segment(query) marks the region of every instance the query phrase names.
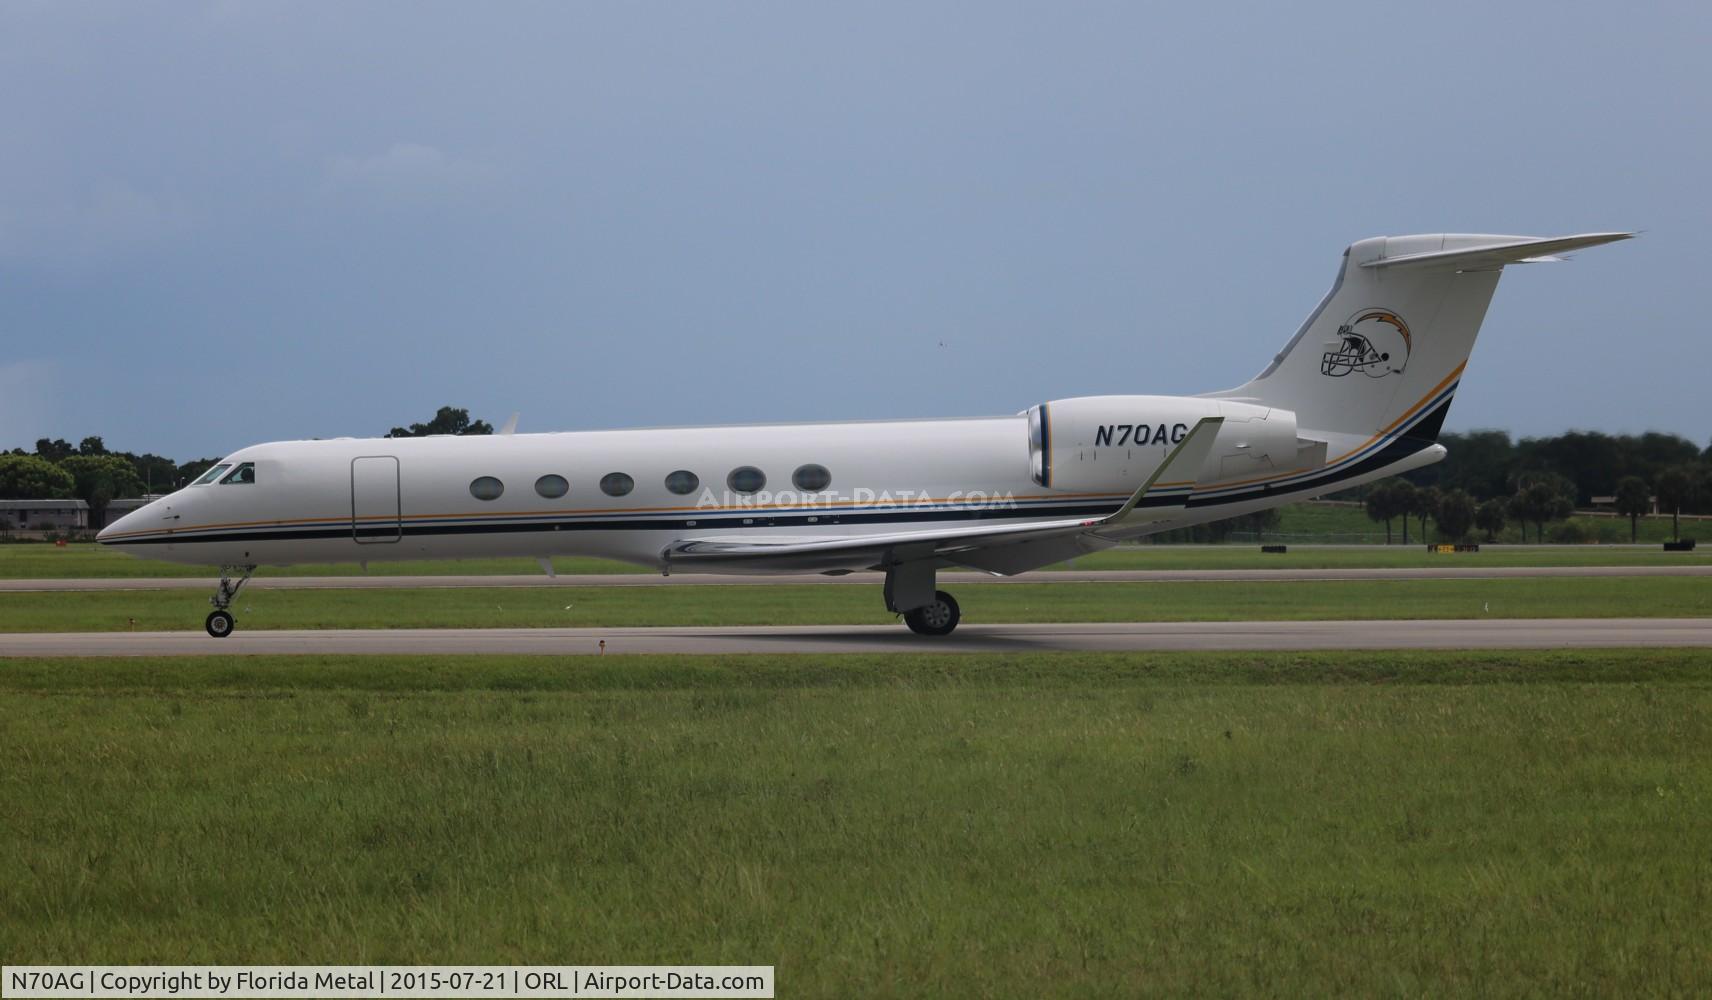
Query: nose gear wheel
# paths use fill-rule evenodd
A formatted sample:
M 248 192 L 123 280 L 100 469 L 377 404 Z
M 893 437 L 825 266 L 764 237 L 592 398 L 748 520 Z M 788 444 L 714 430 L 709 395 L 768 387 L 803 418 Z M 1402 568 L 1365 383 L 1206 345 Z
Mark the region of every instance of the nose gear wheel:
M 235 631 L 235 619 L 228 610 L 238 594 L 254 573 L 256 565 L 224 565 L 221 569 L 221 577 L 215 594 L 209 598 L 214 609 L 205 620 L 205 629 L 212 638 L 223 638 Z

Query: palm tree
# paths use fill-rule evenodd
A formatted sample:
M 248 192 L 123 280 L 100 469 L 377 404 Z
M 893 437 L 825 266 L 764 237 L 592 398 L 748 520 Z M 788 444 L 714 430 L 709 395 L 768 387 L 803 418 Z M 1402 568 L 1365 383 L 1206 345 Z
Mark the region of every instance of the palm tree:
M 1475 514 L 1475 524 L 1484 531 L 1488 542 L 1494 541 L 1497 533 L 1502 531 L 1508 519 L 1510 507 L 1509 501 L 1503 498 L 1496 498 L 1485 501 L 1477 508 Z
M 1672 538 L 1680 540 L 1679 527 L 1679 517 L 1682 507 L 1688 500 L 1693 485 L 1692 468 L 1677 464 L 1659 475 L 1656 487 L 1660 507 L 1672 511 Z
M 1466 491 L 1456 489 L 1443 494 L 1436 517 L 1441 540 L 1458 541 L 1463 538 L 1474 524 L 1477 512 L 1474 500 Z
M 1390 545 L 1392 541 L 1391 524 L 1393 519 L 1400 516 L 1404 518 L 1406 543 L 1407 519 L 1410 514 L 1408 502 L 1399 488 L 1410 485 L 1400 480 L 1388 480 L 1373 485 L 1369 490 L 1365 499 L 1365 508 L 1367 515 L 1371 520 L 1384 522 L 1386 529 L 1386 544 Z
M 1410 542 L 1409 535 L 1409 522 L 1416 508 L 1417 495 L 1419 491 L 1415 485 L 1405 480 L 1396 480 L 1393 484 L 1393 491 L 1398 515 L 1402 517 L 1403 527 L 1402 543 L 1407 546 Z
M 1438 517 L 1442 496 L 1437 487 L 1426 487 L 1415 490 L 1412 513 L 1420 520 L 1420 538 L 1422 542 L 1427 542 L 1427 521 Z
M 1635 476 L 1626 476 L 1616 484 L 1615 507 L 1619 514 L 1631 517 L 1631 543 L 1638 541 L 1638 517 L 1649 512 L 1651 500 L 1649 489 L 1643 480 Z

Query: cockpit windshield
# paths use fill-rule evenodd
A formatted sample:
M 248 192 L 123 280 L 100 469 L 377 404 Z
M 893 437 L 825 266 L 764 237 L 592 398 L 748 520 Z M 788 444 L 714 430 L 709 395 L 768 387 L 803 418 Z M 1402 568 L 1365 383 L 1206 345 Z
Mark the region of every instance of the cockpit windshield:
M 208 470 L 190 485 L 197 486 L 206 485 L 215 481 L 228 470 L 233 467 L 229 464 L 217 464 Z
M 255 480 L 255 464 L 250 462 L 240 464 L 220 481 L 222 485 L 233 484 L 253 484 Z

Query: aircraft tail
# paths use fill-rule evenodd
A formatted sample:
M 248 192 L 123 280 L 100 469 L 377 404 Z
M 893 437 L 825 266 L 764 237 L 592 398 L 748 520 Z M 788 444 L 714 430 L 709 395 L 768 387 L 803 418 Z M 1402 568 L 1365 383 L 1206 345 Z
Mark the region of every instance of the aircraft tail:
M 1550 239 L 1492 235 L 1446 234 L 1371 238 L 1348 246 L 1333 289 L 1266 369 L 1243 386 L 1209 396 L 1293 410 L 1303 430 L 1410 437 L 1430 442 L 1436 440 L 1504 265 L 1561 259 L 1554 255 L 1629 238 L 1629 233 L 1597 233 Z

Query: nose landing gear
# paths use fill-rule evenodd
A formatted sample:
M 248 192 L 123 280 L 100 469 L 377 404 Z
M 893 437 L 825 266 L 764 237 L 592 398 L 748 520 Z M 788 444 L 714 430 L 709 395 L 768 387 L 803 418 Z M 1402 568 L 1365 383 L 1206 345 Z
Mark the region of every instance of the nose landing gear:
M 215 610 L 208 615 L 205 622 L 205 628 L 209 635 L 216 638 L 222 638 L 230 634 L 235 629 L 235 619 L 227 610 Z
M 241 589 L 256 569 L 256 565 L 227 565 L 221 567 L 221 578 L 215 594 L 209 600 L 214 609 L 206 618 L 205 629 L 212 638 L 223 638 L 231 634 L 235 627 L 235 619 L 228 610 Z

